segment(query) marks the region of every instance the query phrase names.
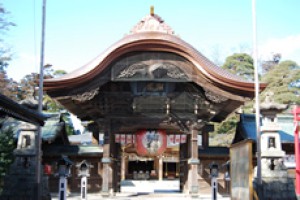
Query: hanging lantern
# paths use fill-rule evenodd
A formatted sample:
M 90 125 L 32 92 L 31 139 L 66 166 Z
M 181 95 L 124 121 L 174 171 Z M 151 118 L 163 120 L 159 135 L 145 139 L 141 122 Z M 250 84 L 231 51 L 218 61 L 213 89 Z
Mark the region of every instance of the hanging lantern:
M 167 144 L 167 139 L 166 132 L 161 130 L 142 130 L 138 132 L 136 136 L 137 141 L 137 145 L 136 147 L 138 155 L 143 156 L 151 156 L 160 155 L 165 151 Z

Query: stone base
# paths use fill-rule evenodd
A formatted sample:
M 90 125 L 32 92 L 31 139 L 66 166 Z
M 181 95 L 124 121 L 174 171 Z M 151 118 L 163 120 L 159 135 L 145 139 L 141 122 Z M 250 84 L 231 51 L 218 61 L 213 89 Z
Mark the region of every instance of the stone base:
M 35 199 L 37 193 L 36 191 L 37 189 L 36 184 L 37 186 L 36 179 L 36 173 L 35 175 L 36 167 L 32 163 L 27 167 L 18 164 L 18 159 L 16 159 L 12 165 L 10 167 L 9 172 L 4 178 L 4 184 L 2 193 L 0 195 L 0 200 L 20 200 L 24 199 L 28 200 Z M 51 200 L 51 197 L 50 192 L 48 186 L 48 177 L 44 176 L 43 177 L 41 173 L 41 186 L 42 184 L 41 191 L 41 200 Z
M 10 178 L 6 178 L 3 190 L 0 196 L 0 200 L 18 200 L 27 199 L 25 200 L 35 199 L 36 195 L 36 189 L 35 176 L 29 177 L 20 176 L 18 177 L 11 176 Z M 48 181 L 46 177 L 43 177 L 42 182 L 43 187 L 41 188 L 42 190 L 42 194 L 41 200 L 51 200 L 51 196 L 47 186 L 45 185 L 48 185 L 47 182 Z
M 111 194 L 108 192 L 101 192 L 101 196 L 105 198 L 111 197 Z
M 296 199 L 295 188 L 294 183 L 294 179 L 287 176 L 287 172 L 284 170 L 263 170 L 262 173 L 262 185 L 257 184 L 257 179 L 254 179 L 253 185 L 256 192 L 260 199 L 284 200 L 291 200 Z

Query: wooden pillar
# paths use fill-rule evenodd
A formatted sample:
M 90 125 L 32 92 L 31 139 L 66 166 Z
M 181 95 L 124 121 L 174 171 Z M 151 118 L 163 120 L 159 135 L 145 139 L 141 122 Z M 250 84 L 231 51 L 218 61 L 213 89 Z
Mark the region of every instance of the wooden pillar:
M 213 132 L 214 130 L 214 125 L 208 124 L 209 125 L 205 125 L 205 126 L 202 130 L 202 142 L 203 148 L 207 148 L 209 145 L 209 132 Z
M 159 181 L 162 181 L 163 179 L 163 159 L 161 155 L 159 158 L 158 176 Z
M 180 150 L 179 154 L 180 158 L 180 171 L 179 175 L 180 183 L 180 188 L 181 192 L 188 193 L 188 166 L 187 161 L 189 157 L 188 145 L 190 141 L 190 135 L 187 135 L 187 138 L 186 143 L 184 143 L 180 144 Z
M 124 153 L 125 152 L 122 152 L 121 161 L 121 181 L 125 180 L 126 165 L 126 161 L 125 163 L 126 160 L 126 157 Z
M 121 158 L 120 152 L 121 154 L 120 148 L 121 150 L 120 144 L 113 142 L 115 141 L 114 134 L 112 137 L 112 141 L 113 141 L 111 145 L 112 145 L 111 149 L 111 155 L 113 158 L 114 162 L 112 162 L 113 176 L 112 183 L 112 187 L 114 192 L 119 192 L 121 188 L 121 162 L 120 158 Z
M 108 122 L 106 122 L 106 128 L 104 136 L 103 155 L 102 162 L 103 166 L 102 177 L 102 192 L 101 190 L 102 196 L 107 197 L 111 195 L 112 193 L 112 160 L 110 156 L 111 150 L 111 130 L 110 125 L 111 127 L 110 121 Z
M 188 178 L 189 188 L 189 192 L 192 196 L 196 196 L 198 193 L 199 188 L 198 177 L 198 166 L 200 162 L 198 156 L 198 131 L 195 124 L 194 126 L 194 124 L 190 126 L 190 135 L 191 139 L 189 143 L 190 159 L 189 157 L 188 163 L 189 167 Z

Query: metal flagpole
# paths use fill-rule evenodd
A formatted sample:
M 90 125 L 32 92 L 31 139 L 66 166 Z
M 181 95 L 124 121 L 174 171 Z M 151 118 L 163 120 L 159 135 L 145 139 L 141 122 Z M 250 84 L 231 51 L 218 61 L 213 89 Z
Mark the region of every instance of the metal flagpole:
M 46 12 L 46 0 L 43 0 L 42 9 L 42 28 L 41 43 L 40 62 L 40 66 L 39 85 L 38 112 L 42 114 L 43 100 L 43 90 L 44 62 L 44 56 L 45 36 L 45 32 Z M 36 193 L 37 200 L 41 199 L 41 188 L 42 190 L 41 177 L 42 173 L 41 168 L 42 150 L 41 152 L 41 139 L 42 129 L 40 125 L 38 126 L 37 141 L 37 158 L 36 173 L 37 195 Z
M 256 123 L 256 134 L 257 140 L 256 144 L 257 148 L 257 178 L 258 184 L 262 184 L 261 173 L 261 142 L 260 123 L 260 107 L 259 109 L 260 101 L 259 94 L 260 90 L 259 85 L 258 68 L 257 49 L 257 38 L 256 19 L 256 0 L 252 0 L 252 11 L 253 31 L 253 50 L 254 68 L 255 88 L 255 103 Z

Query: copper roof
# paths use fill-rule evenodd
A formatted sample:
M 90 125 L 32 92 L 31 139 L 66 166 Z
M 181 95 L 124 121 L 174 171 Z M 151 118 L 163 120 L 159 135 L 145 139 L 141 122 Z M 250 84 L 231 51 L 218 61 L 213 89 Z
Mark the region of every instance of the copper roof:
M 171 27 L 166 24 L 157 14 L 150 14 L 145 17 L 135 26 L 131 29 L 130 33 L 114 44 L 101 54 L 86 65 L 70 73 L 58 78 L 50 79 L 46 79 L 44 82 L 44 89 L 47 91 L 53 91 L 68 88 L 76 87 L 92 79 L 102 72 L 116 59 L 129 52 L 136 51 L 158 51 L 175 53 L 187 59 L 197 67 L 197 75 L 201 75 L 205 77 L 207 81 L 216 86 L 224 89 L 230 91 L 238 90 L 238 93 L 246 94 L 245 96 L 253 97 L 255 88 L 253 82 L 247 81 L 236 75 L 232 74 L 217 66 L 190 45 L 175 35 Z M 260 84 L 260 88 L 262 89 L 266 88 L 266 84 Z M 193 81 L 197 83 L 197 79 Z

